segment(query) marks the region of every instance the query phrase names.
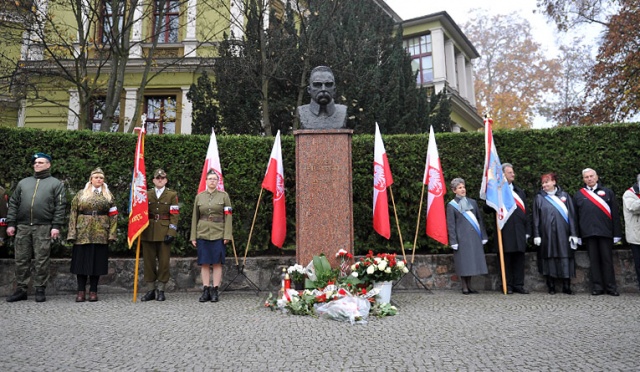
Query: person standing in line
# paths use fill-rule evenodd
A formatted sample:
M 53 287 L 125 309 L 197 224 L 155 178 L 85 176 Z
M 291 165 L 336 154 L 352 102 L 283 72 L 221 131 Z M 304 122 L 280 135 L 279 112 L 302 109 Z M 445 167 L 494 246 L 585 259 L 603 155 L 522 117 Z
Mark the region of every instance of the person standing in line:
M 70 272 L 77 275 L 78 291 L 75 302 L 86 302 L 86 289 L 87 279 L 89 279 L 89 302 L 98 302 L 98 284 L 100 276 L 108 274 L 108 244 L 117 241 L 117 219 L 118 211 L 115 203 L 115 199 L 109 190 L 105 180 L 104 172 L 100 168 L 96 168 L 91 173 L 90 177 L 83 190 L 77 193 L 72 200 L 68 229 L 67 241 L 73 243 L 73 247 Z
M 232 209 L 229 196 L 226 192 L 216 189 L 220 178 L 214 170 L 210 170 L 207 174 L 206 181 L 207 189 L 196 196 L 193 209 L 190 238 L 192 245 L 197 248 L 198 256 L 198 263 L 201 267 L 201 275 L 203 286 L 203 292 L 198 301 L 203 302 L 209 301 L 216 303 L 219 299 L 219 289 L 222 279 L 222 266 L 225 262 L 226 246 L 232 239 Z M 210 267 L 213 272 L 213 286 L 210 288 Z
M 625 222 L 625 233 L 626 239 L 631 248 L 634 260 L 634 265 L 639 286 L 640 286 L 640 185 L 640 174 L 638 174 L 636 183 L 623 194 L 623 211 Z
M 154 173 L 153 183 L 155 187 L 147 191 L 148 197 L 149 225 L 143 232 L 141 236 L 144 261 L 144 278 L 148 291 L 141 299 L 141 301 L 165 301 L 165 287 L 170 277 L 170 254 L 172 244 L 177 234 L 177 228 L 179 217 L 178 193 L 166 187 L 168 181 L 166 173 L 163 169 L 157 169 Z
M 542 188 L 535 197 L 533 207 L 533 231 L 534 243 L 538 247 L 538 271 L 545 276 L 549 294 L 555 294 L 555 278 L 562 279 L 563 293 L 571 295 L 571 278 L 575 278 L 575 269 L 574 252 L 578 245 L 578 229 L 575 211 L 571 196 L 557 185 L 557 177 L 554 172 L 541 175 Z
M 619 296 L 616 284 L 612 253 L 614 245 L 622 240 L 622 229 L 620 218 L 619 209 L 614 192 L 600 184 L 596 171 L 590 168 L 586 168 L 581 172 L 585 186 L 574 195 L 574 204 L 576 208 L 580 237 L 589 254 L 590 262 L 590 273 L 592 288 L 592 295 L 596 296 L 606 293 L 612 296 Z
M 22 179 L 9 199 L 8 211 L 6 220 L 7 226 L 6 232 L 9 237 L 15 236 L 15 273 L 17 285 L 16 291 L 7 298 L 7 302 L 13 302 L 27 300 L 27 290 L 31 276 L 30 269 L 32 255 L 35 259 L 34 263 L 35 273 L 33 280 L 36 302 L 46 302 L 45 290 L 50 276 L 49 271 L 51 247 L 51 240 L 60 238 L 60 230 L 64 223 L 66 202 L 64 184 L 59 180 L 51 176 L 51 155 L 39 152 L 31 156 L 35 175 Z
M 514 197 L 517 207 L 506 222 L 502 230 L 502 236 L 504 257 L 505 273 L 507 284 L 507 294 L 515 293 L 528 294 L 529 292 L 524 286 L 525 260 L 526 242 L 530 235 L 530 229 L 531 229 L 526 207 L 526 194 L 524 190 L 514 184 L 515 174 L 512 164 L 504 163 L 502 166 L 503 172 Z
M 0 186 L 0 247 L 4 246 L 5 241 L 7 237 L 6 230 L 7 226 L 6 219 L 8 211 L 8 197 L 4 188 Z
M 482 217 L 475 200 L 466 197 L 465 181 L 461 178 L 456 178 L 451 181 L 451 188 L 456 197 L 447 204 L 446 213 L 449 243 L 454 251 L 454 262 L 456 274 L 461 278 L 462 293 L 466 295 L 478 292 L 471 288 L 471 277 L 477 275 L 483 275 L 488 273 L 483 246 L 488 240 Z

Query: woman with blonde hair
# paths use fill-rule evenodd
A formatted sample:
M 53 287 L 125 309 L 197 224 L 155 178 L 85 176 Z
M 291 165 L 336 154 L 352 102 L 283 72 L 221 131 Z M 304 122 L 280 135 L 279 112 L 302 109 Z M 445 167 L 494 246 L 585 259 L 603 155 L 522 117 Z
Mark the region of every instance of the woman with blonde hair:
M 86 298 L 86 290 L 87 278 L 90 285 L 89 302 L 98 301 L 97 288 L 100 275 L 105 275 L 108 271 L 108 243 L 116 240 L 117 218 L 118 212 L 114 198 L 104 181 L 105 179 L 104 173 L 99 167 L 91 172 L 89 180 L 82 191 L 78 192 L 72 200 L 67 240 L 73 243 L 73 247 L 70 272 L 77 275 L 78 290 L 76 302 L 84 302 Z

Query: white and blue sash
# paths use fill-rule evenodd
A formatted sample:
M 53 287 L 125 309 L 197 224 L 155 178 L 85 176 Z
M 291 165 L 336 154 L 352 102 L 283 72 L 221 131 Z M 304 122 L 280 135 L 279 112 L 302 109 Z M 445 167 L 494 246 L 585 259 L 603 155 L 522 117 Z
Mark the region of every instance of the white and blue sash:
M 556 196 L 546 195 L 545 198 L 548 201 L 555 207 L 562 216 L 567 223 L 568 224 L 569 224 L 568 211 L 566 205 Z
M 479 224 L 477 220 L 475 215 L 470 211 L 462 212 L 460 205 L 454 200 L 451 200 L 449 203 L 465 217 L 476 231 L 481 239 L 482 235 Z

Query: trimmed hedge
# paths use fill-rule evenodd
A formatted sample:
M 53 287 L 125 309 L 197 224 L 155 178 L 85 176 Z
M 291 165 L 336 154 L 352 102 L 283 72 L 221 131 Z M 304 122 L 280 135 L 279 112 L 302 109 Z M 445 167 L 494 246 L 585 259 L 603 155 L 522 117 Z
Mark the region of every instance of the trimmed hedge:
M 516 182 L 527 191 L 530 205 L 534 193 L 540 188 L 539 175 L 552 171 L 558 174 L 558 184 L 572 194 L 582 186 L 581 170 L 587 166 L 596 169 L 603 184 L 612 188 L 618 197 L 635 182 L 635 175 L 640 173 L 640 126 L 636 124 L 617 124 L 613 125 L 535 130 L 495 131 L 494 136 L 501 161 L 513 163 L 517 175 Z M 46 130 L 19 128 L 0 128 L 0 183 L 11 193 L 19 180 L 34 173 L 29 160 L 33 153 L 40 151 L 53 155 L 52 174 L 66 183 L 69 204 L 74 194 L 84 186 L 92 169 L 99 166 L 105 171 L 107 184 L 115 196 L 120 212 L 118 241 L 111 249 L 116 255 L 133 256 L 126 244 L 129 190 L 136 138 L 134 134 Z M 244 253 L 269 155 L 273 144 L 273 138 L 249 136 L 217 136 L 225 184 L 234 206 L 234 234 L 236 250 L 241 257 Z M 149 180 L 154 169 L 161 167 L 168 172 L 169 187 L 178 191 L 181 204 L 180 232 L 173 254 L 181 256 L 193 256 L 196 252 L 188 243 L 192 206 L 210 136 L 190 135 L 148 135 L 145 142 L 145 163 Z M 413 244 L 422 187 L 428 136 L 424 135 L 395 135 L 383 137 L 394 180 L 392 191 L 407 253 Z M 374 137 L 370 135 L 354 135 L 353 140 L 353 202 L 356 253 L 361 254 L 370 249 L 377 251 L 401 251 L 394 215 L 391 208 L 392 237 L 388 241 L 375 233 L 372 227 L 372 172 Z M 477 199 L 484 162 L 484 133 L 440 133 L 436 138 L 446 181 L 458 176 L 466 179 L 468 196 Z M 295 144 L 293 136 L 282 136 L 282 151 L 284 164 L 288 222 L 284 253 L 295 250 Z M 252 236 L 250 255 L 272 253 L 276 250 L 270 244 L 271 212 L 271 193 L 264 191 Z M 424 223 L 425 200 L 422 205 L 417 245 L 420 252 L 434 253 L 447 248 L 426 237 Z M 71 248 L 58 241 L 54 247 L 54 256 L 69 256 Z M 494 229 L 493 216 L 487 215 L 485 221 L 490 234 Z M 0 254 L 5 257 L 13 253 L 10 248 Z M 449 190 L 447 200 L 454 196 Z

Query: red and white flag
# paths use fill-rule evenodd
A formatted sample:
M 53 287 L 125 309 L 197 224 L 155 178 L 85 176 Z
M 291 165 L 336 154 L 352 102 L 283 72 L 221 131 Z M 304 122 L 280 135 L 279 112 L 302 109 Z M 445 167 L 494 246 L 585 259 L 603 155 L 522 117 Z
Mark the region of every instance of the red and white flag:
M 444 245 L 448 245 L 448 236 L 444 198 L 446 193 L 446 189 L 440 160 L 436 144 L 434 132 L 431 125 L 430 130 L 424 177 L 423 182 L 428 188 L 428 193 L 426 219 L 426 234 L 430 237 Z
M 285 198 L 284 175 L 280 139 L 280 132 L 278 130 L 274 143 L 266 173 L 261 187 L 272 192 L 273 208 L 273 213 L 271 239 L 272 243 L 277 247 L 282 248 L 286 235 L 286 209 Z
M 388 239 L 390 238 L 390 231 L 389 208 L 388 203 L 387 188 L 393 184 L 393 180 L 384 146 L 377 122 L 376 124 L 374 154 L 374 161 L 373 166 L 374 170 L 373 191 L 373 224 L 374 230 L 382 236 Z
M 128 233 L 128 243 L 130 249 L 134 242 L 149 224 L 146 173 L 144 159 L 144 143 L 145 131 L 144 127 L 136 128 L 139 132 L 134 158 L 134 166 L 131 186 L 129 210 Z
M 206 190 L 206 183 L 207 173 L 212 169 L 217 173 L 219 180 L 217 187 L 217 190 L 224 191 L 224 184 L 218 151 L 218 147 L 214 130 L 212 127 L 212 132 L 209 145 L 207 152 L 206 157 L 201 175 L 200 183 L 199 184 L 198 193 L 202 192 Z

